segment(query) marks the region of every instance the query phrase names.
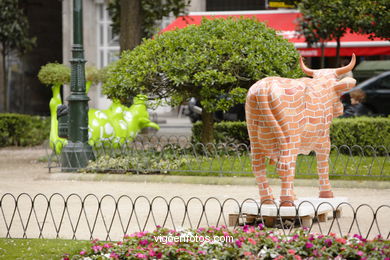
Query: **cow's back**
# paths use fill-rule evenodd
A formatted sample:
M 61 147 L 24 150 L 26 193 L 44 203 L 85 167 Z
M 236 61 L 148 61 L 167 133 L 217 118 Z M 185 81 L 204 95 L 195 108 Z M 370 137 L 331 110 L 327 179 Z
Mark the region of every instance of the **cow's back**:
M 275 160 L 277 160 L 282 153 L 292 149 L 297 153 L 299 152 L 301 140 L 300 138 L 307 121 L 305 114 L 305 83 L 308 79 L 304 78 L 300 79 L 292 79 L 276 77 L 268 77 L 257 82 L 249 89 L 246 102 L 246 113 L 249 135 L 258 137 L 255 140 L 255 145 L 260 153 Z

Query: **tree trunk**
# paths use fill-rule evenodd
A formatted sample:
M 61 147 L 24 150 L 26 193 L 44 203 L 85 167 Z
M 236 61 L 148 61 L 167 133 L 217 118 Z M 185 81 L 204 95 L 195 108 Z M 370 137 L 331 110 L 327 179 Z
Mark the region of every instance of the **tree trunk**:
M 208 112 L 204 109 L 202 109 L 202 122 L 203 124 L 201 138 L 201 142 L 205 145 L 214 141 L 214 122 L 213 113 Z
M 1 59 L 0 66 L 0 112 L 8 112 L 9 103 L 8 96 L 8 86 L 7 73 L 8 73 L 6 65 L 6 55 L 4 49 L 1 53 L 0 58 Z
M 2 52 L 0 55 L 0 113 L 6 112 L 5 111 L 5 100 L 6 92 L 5 85 L 6 87 L 5 80 L 5 69 L 4 62 L 5 58 Z
M 141 0 L 120 0 L 120 51 L 122 52 L 125 50 L 130 50 L 134 48 L 141 43 L 142 37 L 142 15 Z
M 339 37 L 337 38 L 336 39 L 337 44 L 336 51 L 336 66 L 337 68 L 341 66 L 340 53 L 340 37 Z

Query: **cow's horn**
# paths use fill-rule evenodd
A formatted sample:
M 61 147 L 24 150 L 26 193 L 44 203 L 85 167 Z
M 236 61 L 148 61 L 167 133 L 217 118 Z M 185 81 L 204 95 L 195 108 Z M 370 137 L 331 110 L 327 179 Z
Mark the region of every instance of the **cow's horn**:
M 304 73 L 309 76 L 313 76 L 314 70 L 307 68 L 303 61 L 302 56 L 300 58 L 300 66 Z
M 356 59 L 355 54 L 352 54 L 352 58 L 349 64 L 343 67 L 336 69 L 336 75 L 339 76 L 348 72 L 351 71 L 354 67 L 356 63 Z

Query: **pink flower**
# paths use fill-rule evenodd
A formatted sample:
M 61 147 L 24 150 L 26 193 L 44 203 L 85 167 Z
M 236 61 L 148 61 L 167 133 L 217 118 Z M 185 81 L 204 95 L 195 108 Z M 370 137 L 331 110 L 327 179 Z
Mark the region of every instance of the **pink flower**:
M 135 256 L 138 258 L 144 259 L 142 258 L 147 258 L 147 256 L 141 253 L 137 253 Z
M 198 254 L 205 255 L 206 255 L 206 252 L 201 250 L 202 251 L 198 251 Z
M 124 244 L 122 243 L 124 242 L 119 241 L 118 243 L 117 241 L 117 245 L 119 245 L 119 246 Z
M 302 260 L 302 258 L 298 255 L 294 255 L 294 258 L 297 260 Z
M 149 250 L 149 256 L 154 257 L 152 256 L 156 256 L 156 254 L 154 250 Z
M 293 255 L 297 252 L 295 251 L 296 250 L 291 249 L 287 250 L 288 253 L 292 255 Z
M 144 239 L 145 240 L 141 240 L 140 239 L 139 244 L 143 246 L 148 245 L 149 241 L 148 243 L 148 240 Z
M 144 236 L 146 234 L 144 232 L 140 232 L 135 235 L 139 238 L 140 238 Z
M 274 236 L 269 236 L 274 242 L 278 242 L 278 238 Z
M 264 226 L 261 222 L 258 226 L 259 229 L 262 230 L 264 229 Z
M 78 254 L 82 255 L 85 255 L 87 252 L 83 250 L 84 251 L 82 251 Z
M 110 257 L 110 258 L 119 259 L 119 255 L 114 252 L 111 252 Z
M 276 257 L 275 260 L 280 260 L 285 258 L 281 255 L 280 255 Z
M 111 248 L 113 246 L 109 244 L 105 244 L 104 243 L 103 248 Z
M 324 244 L 328 247 L 332 246 L 333 243 L 331 239 L 325 239 Z
M 242 228 L 245 233 L 247 233 L 249 229 L 249 226 L 248 225 L 244 225 L 244 227 Z
M 94 251 L 96 253 L 102 250 L 103 247 L 99 245 L 94 245 L 92 248 Z
M 247 256 L 251 256 L 253 254 L 251 252 L 247 251 L 243 253 L 245 254 L 243 255 Z
M 240 249 L 242 245 L 242 242 L 239 240 L 236 240 L 235 243 Z
M 343 244 L 345 244 L 346 243 L 346 239 L 342 238 L 338 238 L 337 237 L 336 242 Z
M 359 251 L 356 253 L 360 256 L 363 256 L 365 254 L 361 251 Z
M 308 249 L 312 248 L 314 245 L 312 243 L 308 242 L 306 242 L 305 247 Z
M 254 239 L 250 238 L 248 238 L 248 242 L 254 245 L 256 245 L 256 241 Z

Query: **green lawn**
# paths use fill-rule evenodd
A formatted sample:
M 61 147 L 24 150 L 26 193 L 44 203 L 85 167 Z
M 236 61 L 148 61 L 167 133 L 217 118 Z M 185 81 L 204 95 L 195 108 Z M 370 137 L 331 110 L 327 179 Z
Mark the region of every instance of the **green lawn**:
M 86 248 L 90 246 L 90 241 L 65 240 L 61 239 L 10 239 L 0 238 L 0 259 L 4 259 L 8 260 L 13 259 L 40 259 L 44 260 L 55 259 L 62 259 L 65 253 L 67 253 L 71 255 L 78 254 L 82 248 Z
M 390 158 L 386 157 L 366 157 L 331 154 L 330 159 L 330 175 L 337 179 L 386 179 L 390 180 Z M 231 171 L 235 175 L 252 176 L 251 171 L 250 160 L 247 154 L 242 156 L 218 156 L 214 158 L 200 157 L 193 157 L 185 164 L 170 174 L 179 175 L 209 175 L 216 176 L 221 175 L 229 176 Z M 316 167 L 316 157 L 309 155 L 299 155 L 297 162 L 296 173 L 296 178 L 318 178 Z M 275 165 L 267 165 L 267 172 L 270 173 L 270 176 L 275 175 Z
M 101 156 L 95 161 L 90 163 L 85 172 L 100 172 L 123 173 L 138 171 L 145 174 L 152 173 L 159 174 L 182 175 L 205 176 L 252 176 L 251 165 L 249 156 L 247 152 L 229 154 L 225 152 L 219 156 L 217 151 L 211 155 L 203 156 L 193 152 L 185 150 L 181 151 L 173 151 L 172 150 L 162 152 L 150 151 L 128 154 L 109 155 Z M 390 180 L 390 157 L 382 156 L 355 156 L 334 152 L 330 156 L 330 167 L 329 171 L 331 178 L 337 179 L 354 180 Z M 296 173 L 296 178 L 318 178 L 316 167 L 316 157 L 313 155 L 299 155 L 297 160 Z M 267 165 L 267 170 L 269 177 L 277 177 L 275 165 Z

